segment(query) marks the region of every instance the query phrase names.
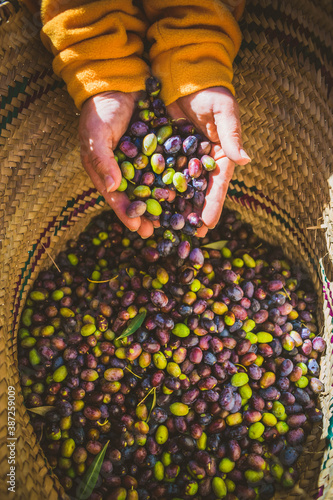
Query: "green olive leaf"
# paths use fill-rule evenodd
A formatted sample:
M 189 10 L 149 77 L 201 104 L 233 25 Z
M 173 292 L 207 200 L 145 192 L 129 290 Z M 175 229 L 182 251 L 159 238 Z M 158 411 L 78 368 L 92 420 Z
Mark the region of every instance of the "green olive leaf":
M 222 240 L 218 241 L 204 245 L 200 248 L 205 248 L 217 250 L 220 250 L 225 247 L 228 242 L 227 240 Z
M 148 311 L 143 311 L 137 315 L 131 320 L 129 324 L 125 330 L 116 340 L 120 340 L 129 336 L 136 332 L 141 326 L 146 316 L 147 312 Z
M 56 406 L 40 406 L 42 407 L 28 408 L 27 409 L 27 410 L 33 413 L 35 413 L 39 415 L 44 416 L 49 412 L 56 408 L 54 407 Z
M 84 500 L 88 499 L 92 492 L 96 484 L 108 445 L 110 441 L 108 441 L 100 452 L 95 458 L 89 467 L 86 473 L 82 479 L 79 483 L 76 492 L 76 496 L 77 500 Z

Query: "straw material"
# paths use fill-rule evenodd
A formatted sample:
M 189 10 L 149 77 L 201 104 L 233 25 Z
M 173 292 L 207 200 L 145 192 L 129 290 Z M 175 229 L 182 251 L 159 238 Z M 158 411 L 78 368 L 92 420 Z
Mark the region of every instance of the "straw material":
M 28 292 L 39 271 L 51 264 L 50 256 L 55 257 L 69 238 L 76 237 L 94 215 L 105 207 L 104 201 L 95 190 L 80 164 L 77 134 L 78 116 L 62 82 L 52 73 L 51 58 L 39 41 L 39 23 L 23 8 L 17 12 L 13 3 L 8 1 L 0 5 L 0 162 L 0 243 L 2 247 L 0 258 L 0 328 L 0 498 L 14 498 L 18 500 L 62 499 L 66 497 L 56 477 L 50 473 L 47 462 L 39 447 L 23 403 L 17 367 L 17 332 L 19 317 Z M 236 63 L 235 85 L 241 109 L 245 148 L 253 159 L 250 165 L 237 167 L 229 192 L 227 205 L 239 211 L 244 220 L 251 223 L 258 235 L 283 247 L 287 255 L 301 261 L 311 275 L 320 299 L 320 322 L 324 338 L 331 346 L 333 306 L 332 272 L 333 238 L 332 212 L 333 178 L 330 167 L 333 144 L 332 88 L 333 78 L 332 56 L 333 8 L 331 0 L 312 0 L 248 0 L 246 11 L 241 25 L 244 41 Z M 333 432 L 332 398 L 333 394 L 329 348 L 321 363 L 321 379 L 325 382 L 326 390 L 320 401 L 324 414 L 323 423 L 315 427 L 309 438 L 301 462 L 303 471 L 300 482 L 291 492 L 276 494 L 276 499 L 331 499 L 333 495 L 333 454 L 330 442 Z M 16 387 L 16 496 L 7 492 L 8 455 L 7 440 L 7 386 Z

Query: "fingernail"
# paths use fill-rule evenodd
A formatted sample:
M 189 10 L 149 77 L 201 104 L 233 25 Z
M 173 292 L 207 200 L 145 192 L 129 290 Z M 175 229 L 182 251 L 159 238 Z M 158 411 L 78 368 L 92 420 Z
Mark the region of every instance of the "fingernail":
M 111 175 L 106 175 L 104 179 L 106 190 L 108 194 L 112 189 L 115 183 L 114 180 Z
M 251 159 L 245 151 L 244 149 L 240 149 L 240 153 L 241 157 L 250 161 L 251 161 Z

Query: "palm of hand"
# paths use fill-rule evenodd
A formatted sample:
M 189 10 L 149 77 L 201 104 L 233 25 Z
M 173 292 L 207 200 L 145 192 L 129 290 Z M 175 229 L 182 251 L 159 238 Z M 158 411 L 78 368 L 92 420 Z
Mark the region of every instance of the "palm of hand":
M 138 231 L 143 238 L 151 235 L 153 231 L 153 223 L 142 217 L 128 218 L 125 211 L 130 203 L 125 193 L 116 191 L 121 181 L 121 172 L 114 156 L 114 150 L 120 139 L 127 129 L 134 110 L 137 93 L 106 92 L 97 95 L 87 100 L 82 107 L 79 126 L 79 134 L 81 149 L 81 158 L 83 166 L 97 189 L 104 197 L 107 202 L 114 210 L 122 222 L 132 231 Z
M 134 109 L 135 97 L 131 94 L 127 94 L 119 92 L 105 92 L 87 100 L 83 106 L 80 118 L 79 133 L 81 148 L 81 156 L 84 167 L 92 179 L 97 188 L 103 195 L 119 186 L 121 179 L 121 174 L 117 162 L 115 161 L 113 152 L 119 140 L 126 130 L 130 121 Z
M 217 163 L 216 169 L 210 173 L 204 208 L 201 215 L 205 225 L 197 231 L 199 236 L 204 236 L 209 228 L 214 228 L 220 217 L 228 186 L 233 174 L 235 163 L 245 165 L 250 159 L 241 147 L 241 129 L 237 102 L 228 90 L 222 87 L 214 87 L 185 96 L 168 106 L 168 112 L 175 119 L 184 119 L 189 121 L 213 143 L 211 154 Z

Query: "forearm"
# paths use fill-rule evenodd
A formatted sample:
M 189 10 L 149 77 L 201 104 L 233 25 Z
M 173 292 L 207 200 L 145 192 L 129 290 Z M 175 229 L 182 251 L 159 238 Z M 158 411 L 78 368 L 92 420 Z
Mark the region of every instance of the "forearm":
M 145 81 L 149 73 L 148 68 L 141 58 L 143 47 L 142 39 L 145 35 L 146 25 L 138 9 L 134 7 L 131 0 L 94 1 L 88 0 L 42 0 L 42 20 L 44 25 L 41 33 L 41 37 L 44 44 L 54 55 L 53 67 L 55 72 L 65 80 L 69 92 L 79 109 L 87 98 L 102 92 L 113 90 L 127 92 L 143 90 L 145 86 Z
M 234 93 L 232 82 L 233 74 L 232 63 L 239 49 L 241 41 L 241 35 L 237 21 L 243 10 L 244 0 L 239 1 L 236 8 L 230 8 L 231 0 L 223 2 L 216 0 L 155 0 L 143 0 L 146 15 L 152 24 L 148 32 L 148 38 L 152 45 L 150 55 L 153 73 L 162 81 L 162 97 L 167 105 L 181 97 L 203 89 L 215 86 L 224 86 Z

